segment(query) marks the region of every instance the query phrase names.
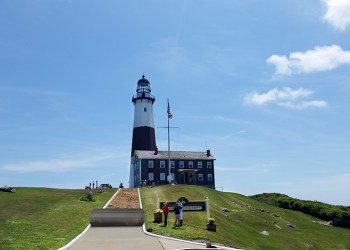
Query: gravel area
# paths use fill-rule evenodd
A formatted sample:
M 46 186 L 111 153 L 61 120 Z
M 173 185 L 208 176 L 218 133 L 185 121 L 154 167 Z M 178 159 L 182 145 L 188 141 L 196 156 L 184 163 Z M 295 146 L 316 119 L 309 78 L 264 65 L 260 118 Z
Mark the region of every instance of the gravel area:
M 138 192 L 139 191 L 135 188 L 122 188 L 114 198 L 108 206 L 108 208 L 140 208 Z

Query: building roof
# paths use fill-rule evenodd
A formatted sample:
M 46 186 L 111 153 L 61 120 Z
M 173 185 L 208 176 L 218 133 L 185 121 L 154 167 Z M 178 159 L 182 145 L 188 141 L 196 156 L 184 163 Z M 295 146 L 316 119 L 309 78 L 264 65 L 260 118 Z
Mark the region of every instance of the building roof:
M 207 157 L 207 152 L 200 152 L 180 151 L 170 151 L 170 156 L 171 160 L 216 160 L 214 156 L 210 153 Z M 146 159 L 163 160 L 167 160 L 168 158 L 168 151 L 158 151 L 158 154 L 155 154 L 155 151 L 135 150 L 135 151 L 134 155 L 141 159 Z

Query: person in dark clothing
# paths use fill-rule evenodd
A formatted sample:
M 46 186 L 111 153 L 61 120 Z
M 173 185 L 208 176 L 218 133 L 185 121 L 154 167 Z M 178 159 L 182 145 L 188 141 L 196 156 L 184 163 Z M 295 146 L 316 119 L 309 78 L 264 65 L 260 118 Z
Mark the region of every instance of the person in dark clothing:
M 176 228 L 177 224 L 178 226 L 180 222 L 180 203 L 181 202 L 177 201 L 174 207 L 174 209 L 175 219 L 173 228 Z
M 168 202 L 167 201 L 163 204 L 162 208 L 164 216 L 164 225 L 166 228 L 167 224 L 167 221 L 169 210 Z

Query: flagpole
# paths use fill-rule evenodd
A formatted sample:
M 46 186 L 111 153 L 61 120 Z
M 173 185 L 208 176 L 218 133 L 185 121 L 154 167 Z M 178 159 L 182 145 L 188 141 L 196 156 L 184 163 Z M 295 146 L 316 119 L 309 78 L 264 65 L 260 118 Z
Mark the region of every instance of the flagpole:
M 169 99 L 167 99 L 168 105 L 167 114 L 168 112 L 168 127 L 167 125 L 168 133 L 168 172 L 169 170 L 168 182 L 171 183 L 172 179 L 171 173 L 171 169 L 170 152 L 170 114 L 169 116 L 170 110 L 169 103 Z

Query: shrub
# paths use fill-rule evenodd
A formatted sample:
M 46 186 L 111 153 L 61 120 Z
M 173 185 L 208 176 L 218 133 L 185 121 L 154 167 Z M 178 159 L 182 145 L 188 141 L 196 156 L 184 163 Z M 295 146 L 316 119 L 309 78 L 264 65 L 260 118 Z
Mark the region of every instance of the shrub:
M 91 202 L 96 202 L 96 198 L 95 197 L 89 198 L 86 196 L 82 196 L 80 199 L 80 201 Z

